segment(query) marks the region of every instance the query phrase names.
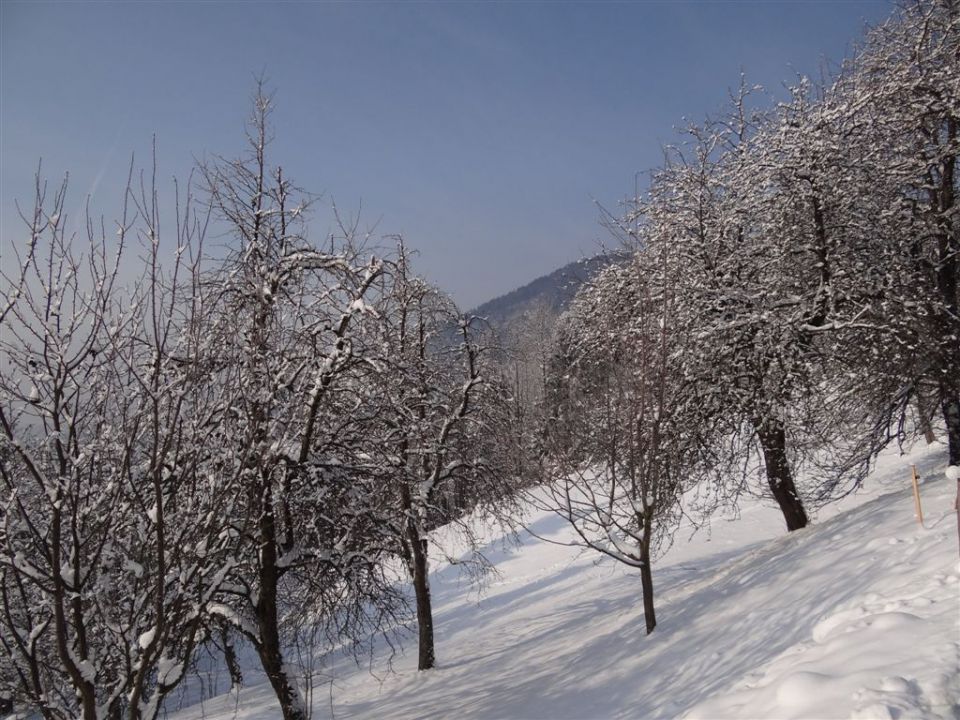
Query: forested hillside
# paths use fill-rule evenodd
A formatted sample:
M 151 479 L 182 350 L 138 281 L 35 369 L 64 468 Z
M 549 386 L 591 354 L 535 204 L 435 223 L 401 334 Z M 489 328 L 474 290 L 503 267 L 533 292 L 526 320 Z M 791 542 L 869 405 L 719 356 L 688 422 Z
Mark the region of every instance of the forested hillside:
M 597 255 L 572 262 L 558 269 L 506 294 L 483 303 L 472 310 L 472 314 L 488 319 L 493 326 L 500 330 L 507 330 L 512 322 L 523 316 L 542 311 L 548 312 L 552 317 L 556 317 L 567 308 L 581 286 L 603 268 L 626 259 L 627 254 L 598 254 Z

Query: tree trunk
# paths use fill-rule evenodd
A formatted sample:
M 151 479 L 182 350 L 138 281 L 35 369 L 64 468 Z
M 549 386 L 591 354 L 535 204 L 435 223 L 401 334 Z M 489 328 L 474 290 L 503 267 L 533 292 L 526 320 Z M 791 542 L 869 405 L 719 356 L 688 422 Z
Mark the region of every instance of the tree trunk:
M 947 430 L 948 442 L 948 465 L 953 466 L 960 466 L 960 394 L 955 389 L 941 387 L 941 407 Z M 958 542 L 960 544 L 960 477 L 957 477 L 955 508 L 957 514 Z
M 938 204 L 942 231 L 937 239 L 938 260 L 937 283 L 942 309 L 934 318 L 943 327 L 938 333 L 945 345 L 947 355 L 941 367 L 940 392 L 941 409 L 945 421 L 948 439 L 948 457 L 950 466 L 960 466 L 960 385 L 957 380 L 960 369 L 960 352 L 956 340 L 958 327 L 957 318 L 960 311 L 958 304 L 960 277 L 960 233 L 956 222 L 950 219 L 956 211 L 956 179 L 957 153 L 953 151 L 947 154 L 943 159 L 939 197 L 934 199 L 934 207 Z M 949 114 L 946 124 L 946 142 L 952 146 L 958 138 L 958 117 Z M 958 478 L 955 504 L 958 524 L 958 540 L 960 540 L 960 478 Z M 951 19 L 956 20 L 957 8 L 955 4 L 949 4 Z
M 290 677 L 285 666 L 280 648 L 278 635 L 274 624 L 274 631 L 268 641 L 258 645 L 257 650 L 263 667 L 279 702 L 284 720 L 306 720 L 307 716 L 294 678 Z M 266 628 L 262 622 L 260 628 L 262 636 Z
M 789 532 L 805 527 L 808 523 L 807 515 L 796 489 L 786 452 L 785 430 L 781 422 L 767 419 L 763 420 L 755 419 L 754 423 L 761 445 L 769 486 L 784 516 Z
M 927 405 L 919 395 L 916 396 L 916 409 L 918 416 L 918 422 L 920 429 L 924 436 L 927 445 L 933 444 L 936 440 L 936 436 L 934 432 L 931 420 L 931 415 L 927 409 Z
M 942 389 L 941 398 L 941 409 L 946 426 L 948 441 L 948 457 L 950 465 L 960 465 L 960 392 L 951 387 L 947 387 Z
M 652 530 L 650 517 L 645 517 L 641 547 L 641 578 L 646 634 L 652 633 L 656 625 L 656 621 L 654 605 L 654 594 L 650 553 L 650 546 Z
M 302 699 L 294 678 L 290 677 L 283 659 L 279 628 L 277 597 L 281 569 L 277 566 L 278 552 L 275 523 L 269 485 L 263 484 L 264 509 L 259 520 L 261 541 L 259 574 L 260 578 L 259 597 L 255 608 L 259 633 L 259 641 L 256 646 L 262 665 L 280 704 L 284 720 L 306 720 L 307 716 Z
M 294 678 L 290 677 L 286 669 L 280 649 L 278 635 L 274 633 L 268 642 L 258 645 L 257 650 L 263 667 L 279 702 L 284 720 L 306 720 L 307 716 Z M 263 634 L 264 626 L 261 622 L 260 629 Z
M 425 670 L 433 668 L 435 664 L 434 638 L 431 597 L 429 584 L 428 551 L 428 539 L 420 537 L 420 533 L 412 522 L 408 532 L 412 553 L 413 569 L 413 581 L 415 592 L 419 638 L 419 649 L 418 670 Z

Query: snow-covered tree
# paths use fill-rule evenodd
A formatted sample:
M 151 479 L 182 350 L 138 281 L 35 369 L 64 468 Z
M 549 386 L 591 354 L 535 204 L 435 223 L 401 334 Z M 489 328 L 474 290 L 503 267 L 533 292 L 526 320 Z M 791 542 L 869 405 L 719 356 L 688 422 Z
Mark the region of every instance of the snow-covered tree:
M 955 209 L 960 36 L 955 2 L 932 0 L 907 7 L 869 35 L 865 44 L 837 78 L 821 88 L 801 78 L 788 100 L 765 112 L 747 111 L 749 94 L 742 89 L 727 115 L 688 131 L 686 140 L 668 149 L 668 159 L 620 228 L 651 250 L 663 243 L 675 248 L 680 267 L 677 321 L 699 337 L 683 360 L 682 374 L 700 388 L 703 412 L 726 419 L 726 438 L 735 455 L 757 451 L 790 530 L 807 524 L 797 478 L 802 472 L 807 500 L 823 501 L 857 486 L 876 453 L 893 435 L 904 431 L 907 408 L 917 407 L 922 429 L 933 398 L 940 407 L 947 431 L 951 462 L 956 462 L 958 404 L 957 221 Z
M 610 267 L 580 289 L 569 311 L 562 317 L 559 334 L 562 351 L 557 353 L 554 371 L 563 375 L 554 385 L 553 406 L 548 428 L 545 492 L 548 505 L 570 522 L 582 544 L 640 570 L 646 630 L 651 633 L 656 625 L 651 562 L 666 548 L 680 519 L 682 494 L 713 474 L 705 457 L 692 395 L 676 364 L 686 342 L 676 321 L 676 266 L 648 251 L 641 251 L 631 264 Z
M 463 518 L 469 513 L 484 514 L 509 531 L 511 495 L 515 487 L 512 416 L 507 394 L 477 320 L 462 316 L 451 300 L 413 273 L 408 252 L 401 241 L 378 312 L 381 322 L 381 351 L 378 376 L 382 407 L 375 442 L 384 461 L 387 498 L 392 518 L 387 528 L 414 586 L 419 642 L 418 668 L 424 670 L 434 667 L 435 657 L 432 604 L 429 582 L 430 531 L 444 524 L 464 542 L 468 552 L 463 564 L 483 565 L 472 523 Z
M 891 402 L 894 418 L 902 412 L 910 398 L 931 390 L 945 423 L 951 464 L 960 463 L 960 314 L 957 307 L 960 282 L 960 228 L 957 209 L 957 157 L 960 150 L 960 6 L 952 0 L 929 0 L 907 6 L 869 34 L 863 47 L 837 85 L 845 100 L 843 109 L 857 124 L 856 145 L 874 179 L 869 191 L 884 203 L 874 218 L 873 242 L 868 250 L 879 259 L 884 281 L 869 309 L 873 322 L 884 330 L 875 336 L 875 344 L 888 349 L 886 372 L 900 382 Z
M 717 431 L 710 440 L 734 490 L 759 469 L 783 514 L 789 531 L 807 525 L 805 501 L 823 502 L 858 485 L 880 443 L 873 438 L 860 396 L 845 391 L 839 382 L 851 368 L 840 362 L 839 347 L 851 347 L 867 326 L 864 314 L 874 274 L 862 251 L 871 230 L 865 217 L 873 206 L 860 192 L 867 174 L 849 148 L 852 128 L 836 115 L 835 106 L 814 95 L 808 83 L 801 81 L 789 100 L 766 114 L 747 109 L 752 92 L 743 84 L 726 116 L 689 128 L 681 142 L 668 149 L 666 164 L 655 173 L 648 196 L 639 199 L 620 230 L 631 233 L 648 249 L 673 248 L 670 261 L 677 265 L 677 323 L 698 339 L 686 349 L 678 370 L 699 396 L 701 412 Z M 802 470 L 803 492 L 797 485 Z
M 362 258 L 353 227 L 343 226 L 321 246 L 308 240 L 303 219 L 307 202 L 268 159 L 270 99 L 258 88 L 250 127 L 248 155 L 236 161 L 218 160 L 202 168 L 214 214 L 233 239 L 232 250 L 219 270 L 206 279 L 214 291 L 219 324 L 230 330 L 220 341 L 217 379 L 221 404 L 208 464 L 231 477 L 225 490 L 238 495 L 238 508 L 231 521 L 237 553 L 229 587 L 213 610 L 236 627 L 254 646 L 287 720 L 302 720 L 309 713 L 288 652 L 300 636 L 329 635 L 331 640 L 357 637 L 369 619 L 375 626 L 384 613 L 391 612 L 390 591 L 382 577 L 377 524 L 372 504 L 378 473 L 363 450 L 367 423 L 377 414 L 362 378 L 368 364 L 363 345 L 363 323 L 376 321 L 370 300 L 383 266 L 377 258 Z
M 667 258 L 677 282 L 676 324 L 698 340 L 687 348 L 678 371 L 700 397 L 701 414 L 726 431 L 715 439 L 719 456 L 758 455 L 770 490 L 791 530 L 806 526 L 807 518 L 789 459 L 788 431 L 795 394 L 805 381 L 805 353 L 796 320 L 784 316 L 797 312 L 790 302 L 783 306 L 784 294 L 777 280 L 792 270 L 780 244 L 773 242 L 763 221 L 764 203 L 773 201 L 748 144 L 756 129 L 746 110 L 746 91 L 737 96 L 733 113 L 722 121 L 688 129 L 685 142 L 668 149 L 667 164 L 654 174 L 649 196 L 639 199 L 624 225 L 649 252 Z M 740 463 L 747 470 L 752 463 Z
M 511 318 L 506 328 L 498 333 L 503 350 L 500 354 L 501 371 L 509 384 L 516 439 L 516 474 L 526 484 L 531 484 L 539 480 L 539 461 L 541 453 L 541 432 L 545 423 L 546 403 L 551 349 L 560 312 L 543 299 L 524 309 L 519 316 Z
M 157 197 L 151 182 L 142 182 L 136 195 L 128 187 L 124 215 L 117 224 L 115 238 L 87 218 L 84 242 L 76 239 L 64 211 L 66 183 L 50 197 L 39 179 L 33 212 L 25 218 L 28 236 L 20 272 L 2 276 L 7 303 L 0 323 L 0 480 L 4 497 L 0 509 L 0 694 L 12 698 L 14 706 L 52 718 L 156 718 L 164 697 L 180 682 L 200 637 L 205 612 L 231 567 L 230 543 L 221 532 L 224 518 L 232 513 L 233 497 L 218 491 L 221 479 L 206 466 L 204 448 L 214 402 L 207 388 L 207 358 L 212 341 L 201 300 L 193 294 L 199 283 L 203 221 L 193 213 L 189 195 L 179 199 L 175 238 L 169 246 L 161 240 Z M 122 256 L 138 240 L 145 262 L 143 273 L 134 286 L 123 289 L 118 279 Z M 173 258 L 165 267 L 160 260 L 168 247 Z

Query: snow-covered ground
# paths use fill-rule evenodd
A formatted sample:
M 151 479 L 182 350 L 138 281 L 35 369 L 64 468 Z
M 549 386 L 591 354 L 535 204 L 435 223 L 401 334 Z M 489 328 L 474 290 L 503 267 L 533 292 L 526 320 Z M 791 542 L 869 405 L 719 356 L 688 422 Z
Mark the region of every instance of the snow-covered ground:
M 679 534 L 673 547 L 654 569 L 659 624 L 653 635 L 645 636 L 638 573 L 526 533 L 515 548 L 492 543 L 487 553 L 499 572 L 482 594 L 460 579 L 456 567 L 439 567 L 432 576 L 439 668 L 417 673 L 414 637 L 393 657 L 383 643 L 370 664 L 359 666 L 343 657 L 333 659 L 314 688 L 314 718 L 661 718 L 960 718 L 960 568 L 952 484 L 943 477 L 945 454 L 941 445 L 905 456 L 885 455 L 861 492 L 821 511 L 810 528 L 787 535 L 777 509 L 758 502 L 743 508 L 738 521 L 714 520 L 710 533 Z M 240 695 L 226 693 L 171 715 L 177 719 L 278 718 L 279 710 L 263 677 L 250 668 Z M 530 529 L 541 538 L 564 542 L 572 536 L 562 521 L 545 512 L 530 516 Z M 916 524 L 909 465 L 919 468 L 926 528 Z M 216 683 L 222 692 L 229 684 L 223 671 Z

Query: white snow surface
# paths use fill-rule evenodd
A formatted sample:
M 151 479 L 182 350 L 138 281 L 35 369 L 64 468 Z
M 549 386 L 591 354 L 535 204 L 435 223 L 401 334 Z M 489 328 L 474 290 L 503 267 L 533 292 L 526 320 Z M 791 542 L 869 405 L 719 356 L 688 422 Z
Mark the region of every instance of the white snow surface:
M 960 718 L 960 569 L 953 483 L 944 478 L 945 451 L 935 444 L 904 456 L 885 454 L 862 491 L 822 509 L 806 529 L 786 534 L 780 513 L 770 502 L 745 503 L 738 520 L 715 519 L 709 531 L 680 531 L 672 548 L 654 567 L 658 626 L 652 635 L 645 635 L 638 571 L 564 545 L 556 545 L 523 532 L 518 546 L 508 547 L 494 538 L 484 552 L 499 571 L 482 593 L 462 579 L 455 566 L 437 562 L 432 576 L 438 668 L 423 673 L 416 670 L 416 637 L 410 636 L 395 656 L 382 641 L 370 663 L 359 666 L 340 654 L 325 658 L 313 683 L 313 718 L 514 718 L 519 719 L 714 718 Z M 168 716 L 177 720 L 279 718 L 279 708 L 252 654 L 244 652 L 246 688 L 231 694 L 224 669 L 204 674 L 205 699 Z M 561 543 L 573 537 L 562 520 L 546 512 L 532 512 L 527 523 L 535 535 Z M 925 527 L 916 522 L 910 479 L 910 464 L 919 468 Z M 182 698 L 198 698 L 198 677 L 188 683 Z

